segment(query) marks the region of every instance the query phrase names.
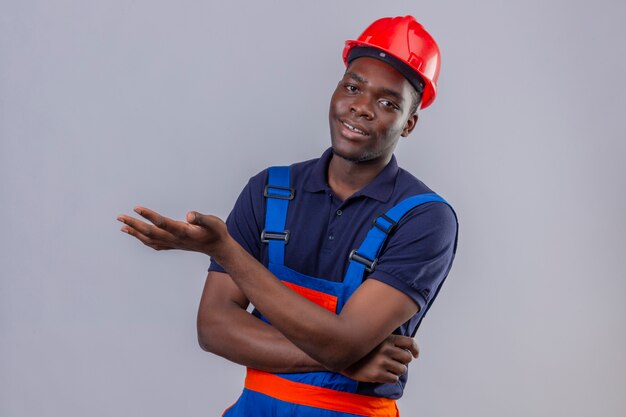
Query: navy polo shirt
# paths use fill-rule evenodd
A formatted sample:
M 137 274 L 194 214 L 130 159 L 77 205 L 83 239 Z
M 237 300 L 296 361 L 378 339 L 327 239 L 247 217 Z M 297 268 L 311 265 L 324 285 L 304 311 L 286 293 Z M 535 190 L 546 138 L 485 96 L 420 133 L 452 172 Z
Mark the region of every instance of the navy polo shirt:
M 332 150 L 328 148 L 320 158 L 291 165 L 291 181 L 296 197 L 290 202 L 286 222 L 286 229 L 290 231 L 290 239 L 285 248 L 285 266 L 304 274 L 334 281 L 341 281 L 346 270 L 350 252 L 359 247 L 375 218 L 408 197 L 433 191 L 408 172 L 398 167 L 395 156 L 373 181 L 344 201 L 334 195 L 328 184 L 327 177 L 328 164 L 333 156 Z M 420 321 L 437 294 L 452 265 L 456 248 L 457 222 L 454 212 L 445 203 L 431 202 L 417 207 L 402 218 L 396 229 L 388 238 L 380 254 L 376 268 L 367 278 L 381 281 L 408 295 L 420 308 L 418 314 L 398 329 L 397 333 L 410 336 L 414 335 Z M 259 240 L 265 221 L 265 199 L 262 194 L 269 173 L 265 170 L 250 179 L 240 195 L 226 222 L 229 231 L 235 240 L 264 265 L 268 266 L 268 247 Z M 393 384 L 363 384 L 359 393 L 396 398 L 401 396 L 406 378 L 401 378 L 399 385 Z M 212 260 L 209 271 L 225 272 L 221 266 Z

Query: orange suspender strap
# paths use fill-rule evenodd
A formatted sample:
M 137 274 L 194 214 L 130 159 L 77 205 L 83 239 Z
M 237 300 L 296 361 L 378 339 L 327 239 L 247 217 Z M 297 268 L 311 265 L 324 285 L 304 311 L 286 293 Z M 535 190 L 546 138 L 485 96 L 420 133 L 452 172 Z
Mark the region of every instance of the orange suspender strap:
M 282 281 L 283 284 L 290 288 L 297 293 L 318 305 L 334 313 L 336 312 L 338 300 L 336 296 L 332 295 L 305 287 L 294 284 L 286 281 Z
M 395 417 L 399 416 L 395 400 L 387 398 L 375 397 L 339 391 L 291 381 L 272 374 L 248 368 L 245 383 L 245 388 L 289 403 L 364 416 L 379 417 Z

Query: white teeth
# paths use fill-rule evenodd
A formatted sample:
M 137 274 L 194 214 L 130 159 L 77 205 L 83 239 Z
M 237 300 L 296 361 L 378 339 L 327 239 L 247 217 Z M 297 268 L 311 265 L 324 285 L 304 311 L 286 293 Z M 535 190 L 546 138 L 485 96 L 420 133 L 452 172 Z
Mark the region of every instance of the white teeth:
M 363 135 L 366 135 L 366 133 L 348 124 L 349 123 L 341 122 L 352 131 L 359 133 Z

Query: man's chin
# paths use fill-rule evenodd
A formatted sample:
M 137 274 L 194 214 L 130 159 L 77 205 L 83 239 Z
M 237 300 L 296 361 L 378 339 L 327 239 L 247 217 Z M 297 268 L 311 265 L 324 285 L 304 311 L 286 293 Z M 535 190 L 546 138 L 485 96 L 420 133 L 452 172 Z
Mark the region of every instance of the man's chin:
M 345 153 L 338 150 L 334 147 L 332 147 L 332 150 L 333 154 L 341 158 L 350 162 L 357 163 L 363 162 L 367 160 L 368 159 L 363 156 L 365 155 L 350 155 Z
M 359 154 L 352 154 L 344 152 L 340 150 L 333 146 L 332 149 L 333 154 L 347 161 L 354 163 L 366 163 L 376 159 L 376 155 L 370 154 L 372 153 L 363 152 Z

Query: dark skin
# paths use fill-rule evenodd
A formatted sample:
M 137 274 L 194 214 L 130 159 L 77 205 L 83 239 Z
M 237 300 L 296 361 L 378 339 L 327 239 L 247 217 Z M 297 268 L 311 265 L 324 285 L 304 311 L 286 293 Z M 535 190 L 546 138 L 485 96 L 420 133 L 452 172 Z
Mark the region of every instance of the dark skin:
M 185 221 L 175 221 L 146 208 L 139 207 L 134 210 L 150 223 L 123 214 L 117 218 L 125 224 L 121 229 L 156 250 L 172 249 L 189 250 L 209 255 L 225 268 L 227 274 L 210 272 L 205 285 L 198 316 L 198 336 L 203 348 L 242 365 L 273 372 L 297 372 L 332 370 L 364 382 L 395 382 L 407 369 L 406 365 L 418 355 L 417 344 L 410 338 L 390 334 L 418 311 L 418 306 L 405 294 L 377 280 L 367 279 L 355 292 L 337 316 L 292 291 L 239 245 L 229 234 L 223 221 L 214 216 L 190 212 Z M 345 199 L 368 184 L 389 162 L 399 138 L 411 134 L 418 117 L 411 110 L 411 86 L 402 75 L 386 64 L 370 58 L 360 58 L 352 62 L 332 96 L 329 114 L 331 137 L 334 154 L 329 165 L 328 178 L 330 187 L 339 198 Z M 270 326 L 244 311 L 250 301 L 274 324 Z
M 381 61 L 371 58 L 361 58 L 352 62 L 332 95 L 329 112 L 329 121 L 332 147 L 336 156 L 330 162 L 328 177 L 329 184 L 338 197 L 344 199 L 361 189 L 375 178 L 389 162 L 400 137 L 407 137 L 417 125 L 418 115 L 411 111 L 413 102 L 413 88 L 403 76 Z M 393 74 L 390 80 L 381 80 L 381 74 Z

